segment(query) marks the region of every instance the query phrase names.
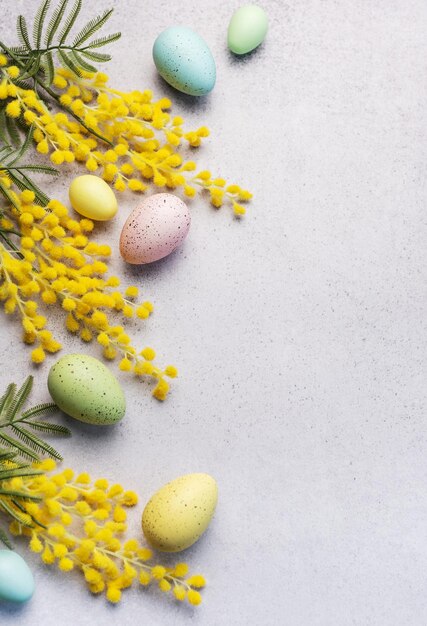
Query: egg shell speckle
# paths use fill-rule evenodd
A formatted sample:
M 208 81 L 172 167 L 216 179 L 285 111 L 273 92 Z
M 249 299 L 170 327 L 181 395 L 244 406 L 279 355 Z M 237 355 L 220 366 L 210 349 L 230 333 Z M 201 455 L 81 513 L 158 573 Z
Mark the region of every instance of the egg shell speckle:
M 216 507 L 218 491 L 216 482 L 210 475 L 202 473 L 195 473 L 182 476 L 165 485 L 155 493 L 145 507 L 142 517 L 142 526 L 145 537 L 152 547 L 164 552 L 176 552 L 186 549 L 196 542 L 205 531 L 210 523 Z
M 173 26 L 162 32 L 155 41 L 153 48 L 153 59 L 159 74 L 173 87 L 184 93 L 195 96 L 205 95 L 213 89 L 216 79 L 216 71 L 215 62 L 209 47 L 201 36 L 189 28 L 181 26 Z
M 173 194 L 161 193 L 150 196 L 143 200 L 139 206 L 135 208 L 123 226 L 120 238 L 120 253 L 124 260 L 131 264 L 142 264 L 156 261 L 168 255 L 176 249 L 185 238 L 190 228 L 191 218 L 188 208 L 182 200 Z
M 62 411 L 80 421 L 96 425 L 111 425 L 120 421 L 124 417 L 126 407 L 124 394 L 118 381 L 104 364 L 95 358 L 80 354 L 70 354 L 62 357 L 51 367 L 48 377 L 48 388 L 53 400 Z

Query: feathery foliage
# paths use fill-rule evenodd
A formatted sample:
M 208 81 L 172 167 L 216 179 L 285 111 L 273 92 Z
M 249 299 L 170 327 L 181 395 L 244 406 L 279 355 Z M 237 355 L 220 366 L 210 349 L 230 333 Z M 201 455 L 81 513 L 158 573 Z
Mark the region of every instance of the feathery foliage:
M 57 55 L 60 62 L 78 76 L 81 76 L 81 69 L 95 73 L 96 69 L 92 64 L 93 62 L 102 63 L 111 60 L 110 54 L 95 51 L 119 39 L 121 34 L 117 32 L 107 35 L 93 37 L 106 23 L 113 13 L 113 9 L 106 10 L 86 23 L 72 39 L 70 33 L 74 26 L 82 8 L 82 0 L 77 0 L 71 5 L 70 0 L 60 0 L 47 19 L 52 0 L 43 0 L 35 16 L 33 27 L 33 42 L 31 42 L 25 16 L 19 15 L 17 21 L 17 32 L 20 45 L 6 49 L 3 45 L 4 51 L 10 53 L 23 65 L 23 72 L 20 78 L 21 83 L 32 77 L 38 83 L 42 73 L 46 86 L 51 85 L 54 77 L 54 56 Z
M 43 473 L 43 471 L 35 468 L 28 464 L 25 464 L 19 461 L 17 452 L 0 449 L 0 512 L 3 512 L 23 526 L 33 526 L 34 520 L 25 511 L 23 504 L 29 501 L 40 501 L 40 497 L 32 494 L 22 488 L 22 477 L 29 477 L 38 475 Z M 1 400 L 3 410 L 8 404 L 10 408 L 14 401 L 11 392 L 14 386 L 9 384 L 8 390 Z M 6 531 L 0 527 L 0 542 L 10 549 L 13 548 Z M 12 486 L 11 481 L 17 478 L 18 485 Z
M 44 472 L 33 465 L 45 455 L 61 460 L 62 458 L 58 451 L 40 437 L 34 431 L 42 432 L 47 434 L 67 436 L 71 434 L 67 427 L 40 419 L 53 413 L 57 408 L 54 403 L 47 403 L 39 404 L 22 411 L 33 386 L 33 377 L 29 376 L 24 382 L 22 386 L 18 389 L 15 383 L 9 384 L 4 393 L 0 398 L 0 452 L 0 510 L 24 526 L 30 526 L 34 525 L 34 519 L 27 513 L 23 504 L 29 501 L 39 501 L 41 498 L 24 489 L 22 483 L 19 479 L 38 475 Z M 10 548 L 12 547 L 6 532 L 0 526 L 0 542 Z M 15 486 L 12 479 L 17 479 Z
M 33 383 L 33 377 L 29 376 L 18 390 L 14 382 L 9 385 L 0 400 L 0 445 L 11 448 L 14 453 L 20 457 L 35 462 L 40 461 L 40 455 L 44 455 L 61 460 L 62 458 L 59 452 L 33 431 L 56 435 L 70 435 L 69 429 L 64 426 L 39 419 L 54 412 L 57 408 L 54 403 L 46 403 L 37 405 L 22 412 L 23 406 L 31 391 Z
M 27 189 L 34 192 L 36 200 L 44 206 L 49 202 L 49 198 L 28 175 L 28 173 L 41 173 L 55 176 L 59 174 L 58 170 L 50 166 L 39 164 L 28 164 L 18 165 L 18 164 L 32 143 L 33 133 L 33 126 L 28 130 L 22 143 L 15 146 L 8 143 L 7 128 L 3 121 L 12 119 L 1 115 L 0 112 L 0 142 L 3 144 L 0 148 L 0 173 L 6 173 L 8 178 L 22 191 Z M 15 200 L 5 184 L 0 181 L 0 194 L 17 209 Z M 14 137 L 9 133 L 9 137 L 12 142 Z

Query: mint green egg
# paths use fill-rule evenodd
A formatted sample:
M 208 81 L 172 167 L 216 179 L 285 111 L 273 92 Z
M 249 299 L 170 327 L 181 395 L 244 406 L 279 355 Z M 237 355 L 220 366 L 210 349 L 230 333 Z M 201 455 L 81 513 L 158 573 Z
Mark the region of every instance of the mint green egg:
M 106 366 L 96 358 L 81 354 L 70 354 L 62 357 L 51 367 L 48 377 L 48 387 L 51 397 L 62 411 L 80 421 L 95 425 L 111 425 L 120 421 L 124 417 L 126 405 L 124 394 L 118 381 Z
M 32 596 L 34 592 L 34 581 L 32 573 L 23 558 L 12 550 L 0 550 L 0 600 L 22 603 L 28 601 Z
M 153 59 L 159 73 L 167 83 L 176 89 L 184 93 L 195 96 L 205 95 L 213 89 L 216 79 L 216 68 L 214 59 L 208 46 L 202 37 L 189 28 L 181 26 L 174 26 L 166 29 L 156 38 L 153 48 Z
M 265 38 L 268 28 L 268 19 L 264 10 L 260 7 L 256 5 L 245 5 L 236 10 L 231 19 L 228 29 L 228 47 L 234 53 L 240 55 L 245 54 L 253 50 L 261 44 Z

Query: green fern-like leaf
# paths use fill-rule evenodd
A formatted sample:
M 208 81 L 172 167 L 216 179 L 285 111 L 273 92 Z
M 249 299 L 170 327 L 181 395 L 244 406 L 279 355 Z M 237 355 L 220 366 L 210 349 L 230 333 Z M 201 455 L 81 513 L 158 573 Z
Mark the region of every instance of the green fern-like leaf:
M 17 439 L 7 434 L 6 432 L 0 431 L 0 442 L 4 445 L 18 452 L 22 458 L 29 460 L 33 462 L 38 461 L 39 459 L 38 455 L 25 445 Z
M 8 116 L 6 116 L 6 128 L 7 132 L 12 144 L 17 147 L 20 145 L 20 135 L 19 130 L 17 127 L 16 121 L 12 118 Z
M 69 0 L 63 0 L 56 6 L 48 24 L 46 32 L 45 41 L 46 47 L 49 47 L 52 42 L 55 35 L 60 25 L 66 9 Z
M 66 67 L 72 71 L 72 72 L 80 78 L 82 74 L 81 71 L 79 67 L 73 59 L 71 55 L 72 54 L 67 53 L 61 49 L 59 49 L 58 52 L 61 59 L 65 67 Z
M 33 429 L 55 435 L 63 436 L 67 436 L 71 435 L 71 431 L 66 427 L 62 425 L 49 423 L 44 421 L 36 420 L 30 423 L 24 421 L 22 422 L 26 424 Z
M 102 47 L 117 40 L 121 37 L 121 33 L 117 32 L 110 35 L 104 36 L 94 40 L 87 45 L 87 49 L 90 49 Z
M 16 391 L 16 383 L 10 383 L 3 394 L 0 399 L 0 421 L 3 421 L 4 417 L 6 414 L 10 405 L 13 401 L 14 396 Z
M 44 0 L 41 4 L 36 14 L 33 29 L 33 36 L 35 47 L 39 48 L 41 44 L 44 23 L 50 6 L 50 0 Z
M 0 481 L 7 480 L 15 477 L 34 476 L 42 474 L 43 472 L 39 470 L 34 469 L 27 465 L 20 465 L 19 467 L 8 469 L 0 470 Z
M 91 72 L 96 72 L 96 68 L 83 58 L 77 51 L 73 50 L 70 54 L 71 57 L 77 66 L 78 67 L 84 70 Z
M 26 22 L 25 17 L 20 14 L 17 19 L 17 30 L 19 39 L 23 47 L 30 51 L 31 45 L 28 34 L 28 30 Z
M 113 13 L 113 9 L 104 11 L 104 13 L 90 20 L 76 36 L 73 42 L 73 46 L 77 47 L 86 41 L 106 23 Z
M 91 53 L 92 49 L 102 47 L 117 40 L 121 36 L 118 32 L 90 40 L 106 23 L 113 13 L 113 9 L 109 9 L 89 20 L 70 42 L 69 36 L 82 9 L 83 0 L 75 0 L 68 12 L 71 0 L 59 0 L 45 26 L 51 4 L 51 0 L 43 0 L 34 19 L 33 30 L 34 47 L 30 41 L 26 20 L 21 14 L 18 18 L 17 23 L 18 38 L 20 42 L 20 46 L 8 47 L 1 42 L 0 47 L 21 66 L 21 75 L 14 81 L 31 88 L 28 81 L 32 79 L 37 85 L 47 90 L 51 96 L 49 88 L 53 81 L 54 75 L 54 54 L 63 65 L 77 75 L 81 76 L 81 70 L 95 72 L 97 68 L 92 65 L 90 61 L 103 62 L 111 59 L 110 55 L 104 54 Z
M 62 30 L 59 36 L 59 43 L 62 44 L 64 43 L 75 22 L 80 11 L 82 6 L 82 0 L 76 0 L 65 22 L 64 28 Z
M 34 129 L 34 125 L 32 125 L 28 131 L 25 138 L 23 143 L 19 148 L 13 155 L 9 154 L 9 156 L 12 156 L 12 160 L 10 160 L 6 157 L 4 160 L 7 164 L 8 169 L 9 168 L 21 159 L 24 155 L 28 149 L 32 141 Z
M 54 77 L 54 67 L 53 56 L 51 52 L 46 52 L 41 64 L 45 79 L 48 85 L 52 84 Z
M 111 55 L 104 53 L 96 52 L 92 50 L 84 50 L 79 53 L 83 55 L 89 59 L 89 60 L 102 63 L 111 60 Z
M 21 426 L 17 426 L 13 424 L 12 426 L 12 430 L 17 437 L 38 454 L 46 454 L 61 461 L 63 457 L 54 448 L 33 433 L 26 429 Z
M 45 416 L 50 414 L 57 410 L 57 406 L 53 403 L 42 403 L 44 404 L 39 404 L 29 409 L 22 413 L 21 417 L 22 421 L 26 421 L 30 418 L 33 419 L 37 417 Z
M 0 488 L 0 497 L 5 496 L 20 501 L 40 501 L 41 497 L 32 494 L 17 490 L 2 488 Z
M 4 544 L 8 549 L 12 550 L 14 548 L 13 547 L 6 532 L 0 526 L 0 542 Z
M 18 390 L 14 383 L 9 385 L 0 400 L 0 443 L 11 452 L 0 450 L 0 480 L 5 479 L 4 472 L 14 471 L 8 467 L 5 469 L 5 460 L 13 458 L 14 463 L 21 458 L 34 462 L 39 461 L 41 456 L 46 455 L 62 461 L 62 457 L 58 451 L 33 431 L 38 431 L 47 434 L 66 436 L 71 434 L 68 428 L 64 426 L 40 420 L 39 417 L 44 417 L 54 412 L 58 408 L 52 403 L 39 404 L 22 412 L 23 407 L 31 391 L 33 383 L 33 377 L 29 376 Z
M 17 413 L 18 413 L 27 399 L 32 389 L 33 383 L 33 376 L 28 376 L 21 387 L 15 394 L 13 400 L 10 404 L 6 413 L 5 420 L 7 422 L 13 422 L 16 418 Z
M 0 508 L 5 512 L 13 519 L 14 519 L 24 526 L 28 527 L 33 525 L 33 522 L 29 523 L 28 518 L 32 518 L 27 514 L 20 510 L 13 501 L 6 498 L 0 498 Z

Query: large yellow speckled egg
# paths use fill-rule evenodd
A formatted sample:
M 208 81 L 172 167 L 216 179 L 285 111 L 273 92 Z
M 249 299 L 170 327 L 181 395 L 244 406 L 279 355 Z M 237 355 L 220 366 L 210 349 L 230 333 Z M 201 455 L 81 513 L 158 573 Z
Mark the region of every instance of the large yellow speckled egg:
M 118 208 L 116 197 L 109 185 L 100 177 L 92 175 L 82 175 L 74 178 L 69 188 L 69 196 L 72 207 L 81 215 L 87 218 L 97 221 L 108 221 L 114 217 Z
M 166 484 L 154 494 L 145 507 L 142 517 L 142 528 L 145 536 L 150 545 L 156 549 L 167 552 L 178 552 L 187 548 L 194 544 L 206 530 L 213 516 L 216 507 L 218 490 L 216 482 L 210 475 L 203 473 L 195 473 L 182 476 Z

